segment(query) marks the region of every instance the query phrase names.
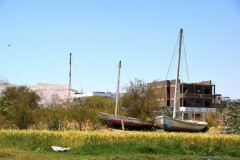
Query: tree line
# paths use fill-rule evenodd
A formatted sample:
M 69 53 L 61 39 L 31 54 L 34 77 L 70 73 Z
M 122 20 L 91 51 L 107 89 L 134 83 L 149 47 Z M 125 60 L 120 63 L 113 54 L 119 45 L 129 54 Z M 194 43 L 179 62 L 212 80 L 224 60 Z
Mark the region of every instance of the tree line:
M 82 99 L 77 99 L 73 101 L 63 101 L 56 96 L 52 98 L 52 101 L 47 107 L 40 104 L 41 97 L 34 91 L 25 86 L 15 86 L 7 85 L 0 95 L 0 129 L 37 129 L 60 130 L 69 130 L 73 129 L 78 130 L 97 129 L 105 126 L 101 124 L 98 117 L 98 112 L 103 112 L 111 114 L 114 114 L 115 106 L 115 99 L 96 96 Z M 163 110 L 159 106 L 156 95 L 153 88 L 149 87 L 143 80 L 134 79 L 136 81 L 132 81 L 124 87 L 124 94 L 121 96 L 118 115 L 139 118 L 143 120 L 153 120 L 155 116 L 163 114 Z M 228 104 L 226 108 L 226 117 L 224 117 L 224 124 L 227 128 L 227 133 L 240 133 L 240 102 L 234 102 Z M 215 116 L 211 113 L 206 120 L 210 125 L 217 125 L 216 121 L 221 121 L 220 116 Z
M 80 130 L 89 129 L 95 129 L 103 127 L 98 118 L 98 113 L 103 112 L 113 114 L 115 105 L 115 99 L 96 96 L 82 99 L 77 99 L 73 101 L 62 101 L 56 96 L 52 98 L 52 101 L 47 107 L 40 104 L 41 97 L 34 91 L 25 86 L 15 86 L 7 85 L 1 94 L 0 99 L 0 129 L 37 129 L 60 130 L 75 129 Z M 136 79 L 124 88 L 126 91 L 121 97 L 119 110 L 118 115 L 127 116 L 139 118 L 145 120 L 153 119 L 155 115 L 158 104 L 154 95 L 154 91 L 147 87 L 144 81 Z
M 41 98 L 36 92 L 31 90 L 25 86 L 7 86 L 3 92 L 0 98 L 0 127 L 3 129 L 38 129 L 59 130 L 74 129 L 83 130 L 88 124 L 88 127 L 96 128 L 98 124 L 98 112 L 101 110 L 107 110 L 113 105 L 114 100 L 101 97 L 93 97 L 85 99 L 82 103 L 71 102 L 67 102 L 61 101 L 57 96 L 53 97 L 52 102 L 48 106 L 44 106 L 39 103 Z

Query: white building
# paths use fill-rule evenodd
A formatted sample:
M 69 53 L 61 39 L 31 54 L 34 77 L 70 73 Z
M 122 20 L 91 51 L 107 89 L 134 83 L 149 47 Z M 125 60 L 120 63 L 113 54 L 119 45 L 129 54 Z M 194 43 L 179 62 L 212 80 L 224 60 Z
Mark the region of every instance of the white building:
M 30 89 L 37 92 L 37 93 L 41 98 L 41 104 L 46 105 L 50 104 L 54 101 L 53 100 L 61 101 L 65 101 L 69 99 L 69 90 L 68 85 L 64 84 L 53 84 L 41 83 L 34 86 L 31 86 Z M 73 94 L 77 93 L 77 90 L 71 89 L 70 91 L 70 95 L 75 95 Z
M 81 93 L 76 93 L 78 94 L 71 95 L 71 99 L 84 98 L 96 96 L 102 97 L 115 98 L 116 96 L 116 94 L 115 93 L 107 92 L 100 92 L 96 91 L 96 92 Z
M 40 103 L 46 106 L 50 104 L 54 101 L 56 102 L 56 101 L 60 103 L 68 100 L 69 98 L 69 90 L 68 85 L 64 84 L 55 84 L 39 83 L 39 84 L 29 87 L 31 90 L 36 91 L 37 94 L 41 97 L 41 101 Z M 78 93 L 77 90 L 71 89 L 70 92 L 70 98 L 73 99 L 83 98 L 97 96 L 104 97 L 113 98 L 117 97 L 115 93 L 107 92 L 98 92 Z M 0 94 L 7 86 L 11 85 L 12 86 L 18 86 L 16 85 L 4 83 L 0 83 Z

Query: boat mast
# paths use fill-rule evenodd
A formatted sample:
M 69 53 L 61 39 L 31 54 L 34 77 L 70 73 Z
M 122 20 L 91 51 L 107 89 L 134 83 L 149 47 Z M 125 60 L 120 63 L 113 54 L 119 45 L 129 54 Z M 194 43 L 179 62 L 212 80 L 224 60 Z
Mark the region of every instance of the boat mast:
M 119 97 L 119 93 L 120 79 L 120 73 L 121 65 L 121 61 L 119 61 L 118 70 L 118 76 L 117 85 L 116 98 L 115 112 L 115 117 L 117 115 L 118 109 Z
M 70 65 L 69 70 L 69 81 L 68 92 L 68 96 L 70 102 L 70 96 L 71 82 L 71 59 L 72 53 L 70 53 L 69 62 L 69 67 Z
M 182 37 L 183 30 L 181 27 L 180 31 L 179 35 L 180 34 L 179 49 L 178 59 L 177 72 L 176 80 L 175 85 L 174 101 L 173 116 L 173 118 L 176 118 L 176 114 L 177 102 L 177 96 L 179 84 L 179 75 L 180 65 L 181 53 Z

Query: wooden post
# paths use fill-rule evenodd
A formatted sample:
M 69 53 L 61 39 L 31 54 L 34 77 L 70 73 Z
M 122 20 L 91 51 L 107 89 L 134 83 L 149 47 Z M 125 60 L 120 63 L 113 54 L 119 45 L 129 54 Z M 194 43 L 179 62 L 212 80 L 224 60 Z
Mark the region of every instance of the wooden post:
M 125 132 L 124 122 L 122 118 L 121 123 L 123 132 L 124 130 Z
M 179 82 L 178 84 L 179 77 L 180 63 L 181 57 L 181 53 L 182 37 L 183 29 L 180 29 L 180 34 L 179 47 L 178 62 L 177 69 L 177 73 L 175 85 L 174 101 L 173 116 L 174 120 L 175 119 L 177 115 L 176 114 L 177 102 L 179 97 L 176 97 L 179 95 L 176 95 L 180 92 L 178 91 L 179 87 Z
M 119 104 L 119 99 L 120 97 L 119 92 L 120 78 L 120 73 L 121 65 L 121 61 L 119 61 L 118 70 L 118 76 L 117 85 L 116 98 L 115 114 L 116 117 L 118 110 L 118 104 L 119 106 L 118 102 Z
M 68 98 L 70 102 L 71 97 L 70 93 L 71 87 L 71 61 L 72 53 L 70 53 L 69 60 L 69 80 L 68 93 Z

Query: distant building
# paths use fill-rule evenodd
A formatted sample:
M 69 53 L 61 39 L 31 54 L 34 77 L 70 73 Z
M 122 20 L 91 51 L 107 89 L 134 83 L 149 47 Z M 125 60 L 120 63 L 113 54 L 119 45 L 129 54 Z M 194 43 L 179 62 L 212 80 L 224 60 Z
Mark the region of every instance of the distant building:
M 91 97 L 96 96 L 102 97 L 115 98 L 116 96 L 116 94 L 115 93 L 107 92 L 100 92 L 96 91 L 98 92 L 94 92 L 82 93 L 78 93 L 71 96 L 72 99 L 83 98 Z
M 69 96 L 69 90 L 68 85 L 64 84 L 53 84 L 41 83 L 34 86 L 31 86 L 30 89 L 37 92 L 41 98 L 41 104 L 46 105 L 48 105 L 52 103 L 54 99 L 57 100 L 64 101 L 68 100 Z M 75 95 L 73 94 L 77 93 L 77 90 L 71 89 L 70 91 L 70 95 Z
M 231 101 L 235 102 L 240 103 L 240 99 L 235 99 L 231 100 Z
M 39 83 L 39 84 L 29 87 L 31 90 L 36 91 L 36 92 L 41 98 L 40 104 L 46 106 L 52 103 L 55 100 L 60 102 L 58 103 L 60 103 L 69 99 L 69 90 L 68 85 L 64 84 L 55 84 Z M 116 98 L 116 94 L 115 93 L 107 92 L 97 92 L 99 91 L 94 92 L 82 93 L 78 93 L 78 91 L 73 89 L 71 89 L 70 92 L 70 98 L 71 100 L 75 99 L 79 99 L 83 98 L 96 96 L 103 97 L 112 98 Z M 16 85 L 5 83 L 0 83 L 0 95 L 4 89 L 8 86 L 18 86 Z
M 101 92 L 97 91 L 95 92 L 81 93 L 77 93 L 73 95 L 71 95 L 71 99 L 75 104 L 79 105 L 83 103 L 86 99 L 86 98 L 98 96 L 97 97 L 111 98 L 111 99 L 116 97 L 116 94 L 115 93 L 107 92 Z
M 194 118 L 205 119 L 206 115 L 206 112 L 216 112 L 215 101 L 216 97 L 215 92 L 215 85 L 212 85 L 211 81 L 201 81 L 203 82 L 193 83 L 178 83 L 180 84 L 178 93 L 178 100 L 177 107 L 179 107 L 182 114 L 182 118 L 185 119 L 189 119 L 189 120 Z M 174 102 L 174 98 L 175 86 L 176 80 L 167 80 L 163 81 L 157 81 L 147 84 L 154 88 L 154 90 L 157 95 L 160 107 L 173 107 Z
M 220 94 L 216 94 L 216 98 L 215 102 L 217 105 L 226 106 L 228 102 L 232 102 L 231 101 L 230 97 L 224 97 Z

